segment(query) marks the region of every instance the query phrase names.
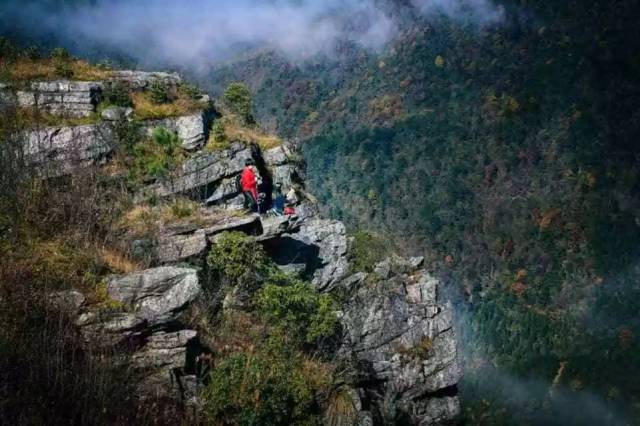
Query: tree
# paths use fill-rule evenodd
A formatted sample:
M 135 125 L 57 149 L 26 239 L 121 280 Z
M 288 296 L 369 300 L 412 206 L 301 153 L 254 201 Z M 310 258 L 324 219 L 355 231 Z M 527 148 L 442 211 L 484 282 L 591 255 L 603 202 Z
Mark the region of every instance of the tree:
M 223 101 L 229 110 L 238 115 L 247 123 L 254 123 L 253 112 L 253 101 L 251 92 L 247 86 L 242 83 L 234 82 L 229 85 L 225 91 L 223 97 Z

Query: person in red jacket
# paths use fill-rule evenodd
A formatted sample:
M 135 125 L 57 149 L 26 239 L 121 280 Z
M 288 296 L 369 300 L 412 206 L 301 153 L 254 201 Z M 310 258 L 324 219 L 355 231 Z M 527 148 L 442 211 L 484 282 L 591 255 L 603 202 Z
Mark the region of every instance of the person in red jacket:
M 256 173 L 254 170 L 254 165 L 253 160 L 247 159 L 245 162 L 245 167 L 241 174 L 240 182 L 245 200 L 246 204 L 250 207 L 252 211 L 257 210 L 258 196 L 258 181 Z

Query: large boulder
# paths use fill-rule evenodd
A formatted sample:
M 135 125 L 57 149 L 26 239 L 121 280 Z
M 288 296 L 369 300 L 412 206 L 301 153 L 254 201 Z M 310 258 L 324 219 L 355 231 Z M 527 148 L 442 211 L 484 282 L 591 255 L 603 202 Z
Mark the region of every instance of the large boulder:
M 162 127 L 175 133 L 182 141 L 182 148 L 188 150 L 192 151 L 202 147 L 206 141 L 208 126 L 207 114 L 203 111 L 192 114 L 183 116 L 167 118 L 162 120 L 155 120 L 145 123 L 148 133 L 151 134 L 155 128 Z
M 224 184 L 224 180 L 232 177 L 241 172 L 247 159 L 253 158 L 252 149 L 243 144 L 236 143 L 226 150 L 211 152 L 201 152 L 188 159 L 181 167 L 173 178 L 147 187 L 146 192 L 161 197 L 165 197 L 176 194 L 191 194 L 206 199 L 210 197 L 220 185 Z
M 101 114 L 101 118 L 106 121 L 110 121 L 114 122 L 124 120 L 129 120 L 132 118 L 134 111 L 132 108 L 126 107 L 120 107 L 115 106 L 104 109 Z
M 453 312 L 450 304 L 441 304 L 436 301 L 437 280 L 423 270 L 412 275 L 398 274 L 370 286 L 363 285 L 347 303 L 341 319 L 344 331 L 343 346 L 340 354 L 347 359 L 357 361 L 360 385 L 369 393 L 372 400 L 381 407 L 385 403 L 377 399 L 380 394 L 395 400 L 398 410 L 411 419 L 410 424 L 429 425 L 440 424 L 454 420 L 460 412 L 456 386 L 462 373 L 457 360 L 456 339 L 453 323 Z M 406 263 L 418 263 L 415 259 Z
M 245 216 L 229 216 L 218 220 L 203 227 L 190 227 L 179 229 L 173 232 L 169 230 L 159 237 L 156 251 L 158 263 L 168 263 L 203 257 L 206 253 L 210 243 L 214 241 L 217 234 L 228 231 L 240 231 L 248 233 L 257 233 L 260 228 L 260 216 L 253 214 Z
M 113 150 L 113 133 L 110 126 L 97 124 L 93 125 L 50 127 L 26 133 L 25 155 L 30 163 L 34 165 L 43 175 L 51 177 L 70 173 L 79 167 L 92 164 L 102 159 Z
M 192 268 L 164 267 L 160 267 L 121 276 L 115 276 L 109 279 L 107 286 L 109 297 L 114 300 L 122 303 L 139 318 L 143 318 L 150 325 L 154 325 L 166 323 L 176 320 L 178 314 L 192 301 L 200 294 L 200 286 L 198 281 L 197 270 Z
M 298 232 L 284 235 L 305 244 L 317 247 L 317 259 L 312 260 L 312 264 L 308 266 L 312 269 L 312 275 L 311 280 L 316 289 L 322 291 L 343 279 L 348 272 L 347 245 L 346 229 L 343 223 L 339 221 L 319 219 L 315 218 L 302 223 Z
M 175 401 L 188 403 L 190 399 L 196 397 L 196 390 L 197 382 L 196 377 L 188 372 L 189 366 L 194 364 L 196 354 L 189 350 L 189 346 L 197 347 L 197 331 L 185 329 L 173 332 L 158 331 L 152 334 L 144 340 L 144 346 L 132 355 L 132 367 L 142 376 L 138 384 L 138 388 L 143 398 L 169 398 Z
M 263 244 L 267 252 L 278 266 L 285 270 L 294 270 L 311 282 L 318 291 L 326 291 L 342 280 L 348 272 L 347 247 L 347 240 L 345 228 L 341 222 L 316 218 L 305 219 L 298 217 L 278 218 L 264 220 L 265 233 L 258 238 Z

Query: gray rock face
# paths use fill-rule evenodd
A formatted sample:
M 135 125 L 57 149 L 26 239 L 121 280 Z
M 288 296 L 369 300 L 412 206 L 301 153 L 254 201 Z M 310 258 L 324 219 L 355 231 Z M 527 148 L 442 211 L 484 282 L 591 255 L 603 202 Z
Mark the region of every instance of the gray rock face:
M 272 167 L 279 166 L 284 164 L 288 162 L 288 150 L 283 146 L 279 146 L 274 148 L 264 151 L 262 155 L 264 161 L 267 166 Z
M 205 113 L 202 111 L 195 114 L 152 121 L 145 123 L 148 133 L 151 134 L 155 128 L 162 127 L 175 133 L 182 141 L 182 148 L 191 151 L 202 147 L 206 141 L 206 132 L 208 127 Z
M 204 231 L 200 229 L 188 234 L 168 235 L 161 236 L 158 240 L 157 257 L 159 263 L 167 263 L 181 261 L 189 258 L 203 255 L 207 248 L 207 237 Z
M 312 283 L 319 291 L 323 291 L 328 287 L 338 282 L 346 276 L 348 270 L 347 249 L 347 241 L 346 232 L 343 222 L 319 219 L 311 219 L 302 223 L 298 232 L 284 235 L 287 237 L 318 248 L 317 256 L 319 264 L 312 277 Z
M 132 364 L 134 368 L 145 373 L 139 385 L 140 392 L 146 397 L 165 398 L 172 398 L 176 400 L 187 400 L 185 381 L 189 381 L 192 376 L 185 375 L 185 367 L 189 364 L 187 346 L 197 338 L 197 331 L 184 329 L 179 331 L 167 333 L 162 331 L 154 333 L 146 339 L 144 346 L 132 356 Z
M 94 163 L 108 154 L 112 151 L 113 135 L 110 127 L 105 125 L 85 125 L 69 127 L 51 127 L 26 133 L 25 156 L 46 176 L 56 176 L 69 173 L 75 169 Z
M 342 355 L 355 360 L 367 367 L 361 371 L 363 387 L 368 383 L 382 383 L 384 393 L 391 394 L 399 407 L 412 417 L 412 424 L 433 425 L 453 420 L 460 412 L 456 386 L 462 374 L 457 360 L 456 339 L 453 327 L 453 313 L 450 305 L 436 303 L 436 292 L 438 281 L 425 272 L 421 271 L 412 276 L 395 275 L 372 286 L 362 286 L 345 307 L 342 322 L 345 331 Z
M 145 320 L 151 325 L 161 324 L 175 320 L 177 315 L 187 304 L 195 299 L 201 291 L 196 270 L 190 268 L 160 267 L 128 275 L 112 277 L 109 281 L 107 286 L 108 294 L 112 299 L 123 303 L 128 306 L 136 316 Z
M 106 121 L 114 121 L 127 120 L 131 118 L 134 112 L 132 108 L 118 107 L 110 107 L 106 109 L 101 113 L 101 118 Z
M 166 84 L 175 86 L 182 82 L 182 79 L 180 75 L 176 73 L 156 72 L 150 72 L 130 70 L 120 70 L 112 72 L 112 79 L 115 81 L 123 81 L 129 84 L 134 90 L 145 90 L 153 81 L 158 80 Z
M 196 331 L 180 327 L 177 314 L 199 294 L 200 288 L 197 279 L 196 270 L 189 268 L 178 268 L 162 267 L 113 278 L 108 282 L 108 291 L 111 298 L 122 303 L 127 310 L 122 312 L 112 312 L 93 309 L 78 315 L 76 322 L 88 345 L 98 345 L 112 348 L 122 345 L 132 351 L 130 359 L 126 362 L 139 374 L 138 389 L 142 398 L 169 398 L 179 401 L 185 402 L 187 398 L 194 399 L 196 379 L 187 370 L 189 365 L 193 365 L 199 349 Z
M 252 153 L 251 149 L 241 144 L 234 144 L 230 149 L 217 152 L 204 152 L 196 154 L 184 163 L 174 179 L 156 184 L 147 188 L 147 192 L 151 192 L 160 197 L 166 197 L 174 194 L 195 192 L 202 193 L 206 187 L 211 186 L 216 188 L 224 183 L 224 178 L 229 178 L 241 172 L 247 159 L 252 158 Z M 210 191 L 215 193 L 215 188 Z
M 249 232 L 259 229 L 260 218 L 256 215 L 248 215 L 250 216 L 229 217 L 203 228 L 196 228 L 184 229 L 177 233 L 167 233 L 163 235 L 158 239 L 157 254 L 157 258 L 160 263 L 168 263 L 175 262 L 197 257 L 201 257 L 205 255 L 210 243 L 214 241 L 216 235 L 226 231 L 232 231 L 237 230 Z
M 76 325 L 80 328 L 85 340 L 90 343 L 102 346 L 113 346 L 121 343 L 125 341 L 130 337 L 138 333 L 145 327 L 146 323 L 144 319 L 138 317 L 132 313 L 126 312 L 112 312 L 88 311 L 80 315 L 76 321 Z
M 15 99 L 18 106 L 25 107 L 36 107 L 46 111 L 55 115 L 60 115 L 70 117 L 89 117 L 95 110 L 96 105 L 100 102 L 101 91 L 101 87 L 100 83 L 94 82 L 70 81 L 66 80 L 58 80 L 56 81 L 50 81 L 36 82 L 32 83 L 28 90 L 17 91 L 15 95 Z
M 300 224 L 296 216 L 274 216 L 272 217 L 265 217 L 261 219 L 262 229 L 262 234 L 255 238 L 259 241 L 264 241 L 278 237 L 285 233 L 294 231 Z
M 288 164 L 275 167 L 272 172 L 273 176 L 273 181 L 281 184 L 284 190 L 291 187 L 295 182 L 295 177 L 297 172 L 295 166 Z

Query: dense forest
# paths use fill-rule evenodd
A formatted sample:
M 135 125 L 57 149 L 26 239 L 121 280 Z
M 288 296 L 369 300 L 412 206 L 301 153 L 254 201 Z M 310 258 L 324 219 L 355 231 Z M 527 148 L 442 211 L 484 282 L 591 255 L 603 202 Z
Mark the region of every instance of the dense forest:
M 442 17 L 419 18 L 408 14 L 401 35 L 379 56 L 345 43 L 334 58 L 294 66 L 275 54 L 263 53 L 213 71 L 214 89 L 239 78 L 255 89 L 260 120 L 288 138 L 298 138 L 304 144 L 312 192 L 318 195 L 327 215 L 343 219 L 354 228 L 367 228 L 394 235 L 409 249 L 427 252 L 434 269 L 449 280 L 454 300 L 458 300 L 467 359 L 464 389 L 469 424 L 481 422 L 518 424 L 534 421 L 581 424 L 592 420 L 624 424 L 638 417 L 640 359 L 638 354 L 640 213 L 638 155 L 640 81 L 640 34 L 632 19 L 640 10 L 636 2 L 504 2 L 505 20 L 487 27 Z
M 380 51 L 367 50 L 347 40 L 338 42 L 334 52 L 295 63 L 277 52 L 259 49 L 246 52 L 205 72 L 185 68 L 216 96 L 233 81 L 245 82 L 254 92 L 256 119 L 283 138 L 297 140 L 304 148 L 310 192 L 317 196 L 324 215 L 343 220 L 355 231 L 368 230 L 370 239 L 391 238 L 406 252 L 425 254 L 432 270 L 449 284 L 449 296 L 456 306 L 466 373 L 461 388 L 466 424 L 637 424 L 640 417 L 640 262 L 640 32 L 636 23 L 640 6 L 635 0 L 593 1 L 498 0 L 502 18 L 491 22 L 437 14 L 419 15 L 409 0 L 381 0 L 376 3 L 401 23 L 399 33 Z M 86 46 L 80 42 L 69 49 L 92 59 L 131 64 L 136 59 L 99 45 Z M 12 35 L 45 46 L 59 42 L 53 34 L 27 36 L 0 14 L 0 24 Z M 48 7 L 90 2 L 51 0 Z

